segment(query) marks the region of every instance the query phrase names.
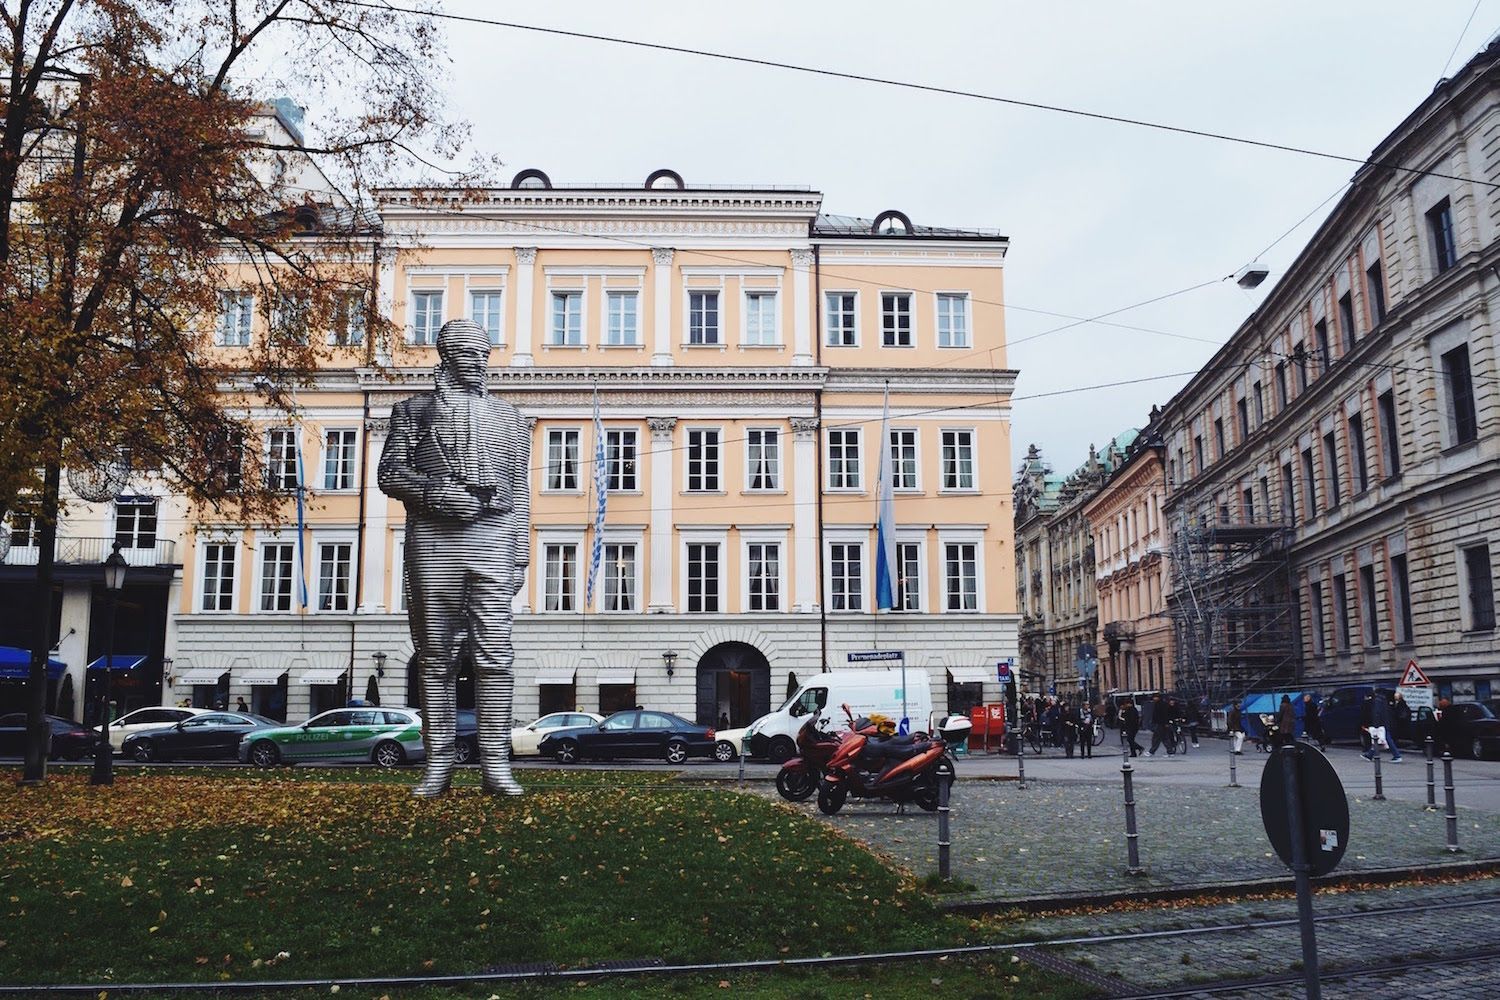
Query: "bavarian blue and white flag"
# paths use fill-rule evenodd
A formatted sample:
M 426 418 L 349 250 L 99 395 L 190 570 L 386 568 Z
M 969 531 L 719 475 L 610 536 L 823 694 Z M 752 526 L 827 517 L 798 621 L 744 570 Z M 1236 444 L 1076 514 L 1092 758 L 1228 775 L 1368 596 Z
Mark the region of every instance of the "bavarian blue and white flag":
M 585 610 L 592 606 L 596 578 L 601 564 L 603 548 L 602 534 L 605 522 L 608 488 L 608 471 L 604 431 L 601 419 L 597 384 L 594 389 L 593 426 L 595 445 L 593 484 L 596 500 L 596 508 L 594 528 L 594 536 L 586 585 Z
M 895 518 L 893 492 L 893 467 L 889 428 L 889 387 L 887 383 L 879 442 L 880 454 L 878 478 L 877 542 L 875 558 L 875 596 L 877 609 L 888 610 L 896 607 L 896 557 Z

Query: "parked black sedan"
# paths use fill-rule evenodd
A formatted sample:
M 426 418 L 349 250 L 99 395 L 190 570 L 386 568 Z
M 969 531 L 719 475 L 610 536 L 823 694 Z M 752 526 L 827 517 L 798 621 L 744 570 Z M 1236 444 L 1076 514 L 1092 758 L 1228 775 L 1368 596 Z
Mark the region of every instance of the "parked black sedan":
M 247 713 L 211 712 L 189 717 L 172 726 L 133 733 L 126 738 L 122 748 L 123 755 L 141 762 L 175 760 L 236 760 L 242 737 L 258 730 L 280 726 L 280 722 Z
M 50 757 L 54 759 L 79 760 L 92 752 L 96 737 L 81 725 L 70 720 L 49 715 L 45 717 L 51 731 L 51 742 Z M 0 756 L 24 756 L 26 741 L 26 717 L 24 713 L 12 713 L 0 717 Z
M 1439 753 L 1447 746 L 1455 756 L 1467 755 L 1479 761 L 1500 753 L 1500 722 L 1486 705 L 1477 703 L 1452 704 L 1443 714 L 1443 718 L 1434 727 L 1438 745 L 1436 749 Z
M 548 734 L 540 743 L 539 752 L 562 763 L 572 763 L 585 759 L 638 758 L 657 758 L 678 765 L 691 756 L 712 757 L 715 739 L 714 730 L 669 713 L 644 710 L 630 710 L 615 713 L 594 726 L 563 729 Z

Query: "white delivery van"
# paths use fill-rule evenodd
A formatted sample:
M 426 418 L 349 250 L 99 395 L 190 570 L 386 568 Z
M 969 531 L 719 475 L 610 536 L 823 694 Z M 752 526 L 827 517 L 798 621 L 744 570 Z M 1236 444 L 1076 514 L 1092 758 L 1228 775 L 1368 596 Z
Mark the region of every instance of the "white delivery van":
M 751 757 L 766 758 L 778 764 L 796 754 L 796 734 L 812 713 L 818 714 L 820 727 L 835 733 L 848 725 L 842 706 L 846 703 L 855 717 L 878 713 L 900 722 L 903 707 L 902 674 L 900 668 L 838 670 L 815 674 L 777 710 L 757 720 L 748 728 L 745 743 Z M 913 731 L 926 731 L 932 710 L 930 682 L 926 670 L 908 667 L 905 671 L 906 696 L 906 715 Z

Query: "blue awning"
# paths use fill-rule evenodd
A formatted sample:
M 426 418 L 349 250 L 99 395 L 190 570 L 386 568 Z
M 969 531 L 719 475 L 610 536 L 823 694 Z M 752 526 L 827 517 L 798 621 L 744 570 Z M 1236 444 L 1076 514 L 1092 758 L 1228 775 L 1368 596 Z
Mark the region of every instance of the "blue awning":
M 14 647 L 0 646 L 0 679 L 26 679 L 29 675 L 31 656 L 30 650 Z M 47 662 L 47 675 L 50 680 L 57 680 L 65 671 L 67 666 L 63 662 L 49 658 Z
M 146 662 L 147 656 L 140 654 L 116 654 L 110 657 L 100 657 L 88 664 L 87 670 L 105 670 L 108 661 L 108 669 L 115 671 L 124 671 L 138 668 Z

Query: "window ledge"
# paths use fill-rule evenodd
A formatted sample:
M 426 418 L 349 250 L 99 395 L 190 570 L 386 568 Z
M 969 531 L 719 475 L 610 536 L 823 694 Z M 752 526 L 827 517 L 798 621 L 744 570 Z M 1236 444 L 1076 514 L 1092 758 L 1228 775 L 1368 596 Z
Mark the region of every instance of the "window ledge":
M 685 490 L 680 491 L 679 495 L 686 496 L 725 496 L 728 494 L 723 490 Z
M 865 496 L 869 494 L 863 488 L 846 488 L 829 487 L 825 488 L 825 493 L 847 496 Z
M 854 349 L 861 346 L 858 342 L 850 344 L 836 343 L 825 343 L 824 347 L 831 349 Z
M 638 352 L 644 352 L 645 348 L 645 344 L 635 343 L 625 343 L 617 344 L 603 343 L 598 346 L 600 350 L 634 350 Z
M 723 353 L 727 348 L 727 344 L 721 343 L 686 343 L 679 345 L 682 349 L 691 350 L 717 350 Z
M 972 346 L 966 343 L 964 344 L 955 344 L 949 345 L 937 344 L 937 350 L 971 350 Z
M 1495 630 L 1493 626 L 1485 628 L 1471 628 L 1463 630 L 1461 634 L 1465 638 L 1478 637 L 1492 635 Z
M 588 345 L 584 344 L 568 344 L 544 343 L 541 348 L 545 351 L 556 350 L 572 350 L 583 351 L 588 349 Z
M 554 489 L 545 487 L 539 491 L 547 495 L 574 496 L 583 496 L 585 492 L 582 488 L 574 489 Z
M 741 496 L 782 496 L 787 495 L 786 489 L 765 489 L 759 490 L 747 489 L 740 492 Z
M 1479 443 L 1479 439 L 1477 436 L 1475 439 L 1443 448 L 1440 454 L 1445 456 L 1461 454 L 1467 451 L 1477 450 Z
M 754 344 L 744 343 L 737 346 L 740 351 L 750 350 L 752 351 L 761 350 L 778 351 L 784 349 L 786 345 L 781 343 L 765 344 Z
M 976 487 L 968 488 L 943 488 L 938 491 L 943 495 L 978 495 L 982 492 Z

